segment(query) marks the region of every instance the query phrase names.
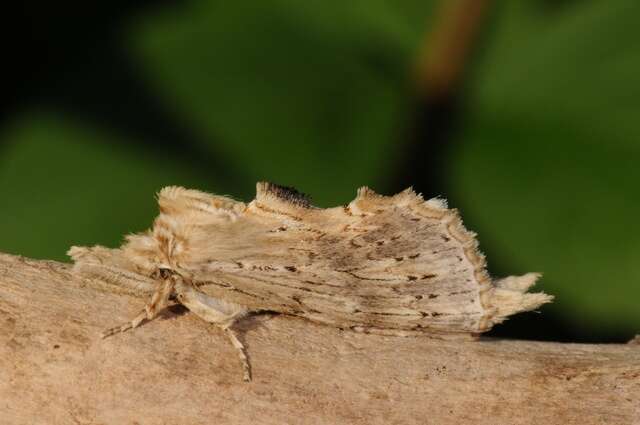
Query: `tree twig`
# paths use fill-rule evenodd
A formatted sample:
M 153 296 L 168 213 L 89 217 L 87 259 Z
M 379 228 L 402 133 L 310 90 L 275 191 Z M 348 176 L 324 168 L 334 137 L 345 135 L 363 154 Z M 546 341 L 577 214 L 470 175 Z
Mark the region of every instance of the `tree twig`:
M 183 310 L 175 309 L 133 331 L 103 341 L 98 333 L 110 324 L 122 322 L 141 308 L 141 299 L 113 292 L 100 282 L 81 281 L 69 274 L 67 265 L 0 254 L 0 415 L 3 423 L 92 424 L 208 424 L 212 423 L 261 424 L 305 423 L 350 424 L 515 424 L 552 423 L 575 424 L 640 424 L 640 345 L 588 345 L 495 340 L 458 341 L 359 334 L 284 316 L 255 316 L 238 325 L 253 365 L 254 381 L 243 383 L 237 356 L 222 333 Z

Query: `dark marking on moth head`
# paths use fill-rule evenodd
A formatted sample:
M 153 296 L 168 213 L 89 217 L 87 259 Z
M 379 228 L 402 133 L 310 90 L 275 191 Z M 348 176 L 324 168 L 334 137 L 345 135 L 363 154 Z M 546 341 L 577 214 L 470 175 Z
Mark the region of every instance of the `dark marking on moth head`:
M 284 268 L 289 271 L 292 272 L 296 272 L 297 270 L 297 268 L 293 266 L 285 266 Z
M 305 194 L 300 192 L 293 187 L 283 186 L 272 183 L 266 182 L 263 187 L 264 192 L 272 195 L 282 200 L 295 205 L 301 207 L 307 208 L 311 206 L 311 200 L 309 196 Z

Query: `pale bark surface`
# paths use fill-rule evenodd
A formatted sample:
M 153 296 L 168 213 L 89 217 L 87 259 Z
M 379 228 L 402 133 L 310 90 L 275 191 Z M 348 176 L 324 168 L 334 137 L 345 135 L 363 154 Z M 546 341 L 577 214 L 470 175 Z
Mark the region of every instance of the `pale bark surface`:
M 254 316 L 238 325 L 253 367 L 253 382 L 244 383 L 237 354 L 222 332 L 178 307 L 133 331 L 102 340 L 97 336 L 102 329 L 128 320 L 143 307 L 145 300 L 103 290 L 96 282 L 80 281 L 69 273 L 67 265 L 0 254 L 0 422 L 6 424 L 337 424 L 640 424 L 640 345 L 588 345 L 489 340 L 471 341 L 448 341 L 419 337 L 390 337 L 345 331 L 286 316 Z

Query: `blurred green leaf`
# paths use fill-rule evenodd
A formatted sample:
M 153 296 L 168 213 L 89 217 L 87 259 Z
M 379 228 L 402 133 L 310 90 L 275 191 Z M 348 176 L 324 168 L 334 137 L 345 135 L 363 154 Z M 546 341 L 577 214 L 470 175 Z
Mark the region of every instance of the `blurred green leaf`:
M 640 297 L 640 229 L 637 225 L 640 209 L 638 185 L 640 178 L 640 122 L 636 119 L 640 108 L 640 28 L 637 24 L 640 2 L 616 0 L 609 2 L 572 2 L 556 13 L 534 9 L 536 2 L 503 3 L 474 80 L 468 119 L 453 151 L 451 176 L 454 192 L 465 215 L 481 233 L 481 239 L 492 249 L 490 259 L 499 264 L 513 264 L 511 272 L 544 271 L 544 289 L 558 297 L 552 309 L 591 329 L 619 326 L 637 327 L 640 323 L 640 310 L 636 302 Z
M 71 245 L 87 245 L 102 244 L 113 247 L 119 246 L 124 234 L 149 228 L 157 212 L 157 205 L 153 195 L 163 186 L 173 184 L 208 188 L 206 177 L 195 175 L 186 164 L 176 163 L 161 153 L 150 153 L 131 145 L 119 143 L 121 137 L 100 132 L 62 116 L 42 113 L 26 115 L 10 125 L 0 137 L 0 143 L 6 145 L 0 158 L 0 192 L 5 200 L 0 208 L 0 251 L 10 252 L 31 257 L 66 260 L 65 253 Z
M 395 143 L 401 116 L 406 112 L 408 93 L 405 87 L 409 65 L 424 28 L 430 6 L 408 1 L 401 2 L 393 9 L 389 3 L 378 0 L 339 3 L 274 0 L 250 4 L 227 2 L 193 1 L 179 8 L 170 8 L 133 26 L 132 34 L 136 47 L 131 56 L 144 58 L 140 62 L 168 103 L 174 105 L 175 113 L 198 130 L 212 151 L 224 157 L 230 167 L 244 169 L 252 180 L 264 179 L 295 186 L 311 194 L 318 205 L 333 205 L 351 200 L 357 187 L 364 185 L 382 186 L 396 156 Z

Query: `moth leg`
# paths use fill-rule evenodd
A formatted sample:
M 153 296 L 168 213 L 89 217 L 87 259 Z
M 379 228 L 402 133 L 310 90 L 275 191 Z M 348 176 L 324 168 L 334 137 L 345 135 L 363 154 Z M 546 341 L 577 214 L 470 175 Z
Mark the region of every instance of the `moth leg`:
M 230 327 L 238 320 L 247 315 L 249 311 L 239 305 L 211 297 L 198 291 L 193 287 L 187 284 L 179 277 L 175 287 L 177 295 L 179 301 L 191 311 L 204 320 L 220 327 L 225 333 L 238 353 L 243 369 L 243 379 L 247 382 L 251 380 L 251 370 L 245 347 L 238 338 L 236 332 Z
M 138 327 L 144 320 L 151 320 L 156 317 L 158 313 L 164 309 L 168 305 L 168 301 L 174 289 L 175 283 L 173 276 L 171 276 L 164 280 L 162 285 L 159 286 L 153 294 L 149 303 L 144 307 L 146 308 L 130 321 L 122 325 L 107 329 L 101 333 L 101 337 L 104 338 Z
M 238 338 L 234 330 L 227 328 L 222 328 L 225 332 L 230 340 L 232 344 L 238 353 L 243 369 L 243 381 L 247 382 L 251 381 L 251 370 L 248 358 L 246 352 L 246 348 Z

